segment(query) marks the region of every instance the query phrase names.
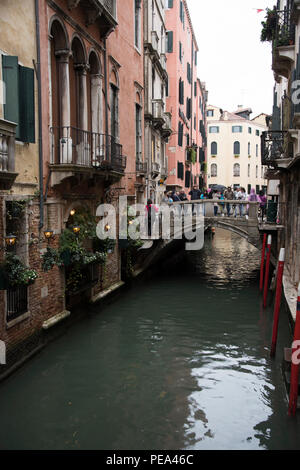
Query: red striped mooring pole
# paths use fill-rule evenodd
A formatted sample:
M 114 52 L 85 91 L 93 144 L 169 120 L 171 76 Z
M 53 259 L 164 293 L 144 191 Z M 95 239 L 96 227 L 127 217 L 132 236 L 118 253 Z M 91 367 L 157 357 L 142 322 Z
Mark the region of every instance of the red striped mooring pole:
M 264 269 L 265 256 L 267 237 L 267 233 L 265 233 L 263 239 L 262 255 L 261 260 L 260 278 L 260 290 L 262 293 L 263 289 Z
M 267 252 L 266 265 L 265 272 L 264 287 L 263 306 L 265 309 L 267 306 L 267 301 L 269 282 L 269 273 L 270 263 L 271 251 L 272 237 L 273 236 L 269 235 L 267 241 Z
M 294 337 L 292 347 L 292 356 L 291 369 L 290 386 L 289 409 L 289 415 L 295 415 L 297 407 L 298 395 L 298 386 L 300 355 L 300 284 L 299 282 L 298 289 L 297 307 L 294 333 Z
M 270 353 L 271 357 L 275 356 L 277 340 L 278 330 L 279 316 L 281 300 L 282 290 L 282 283 L 284 268 L 285 253 L 285 249 L 283 247 L 280 251 L 277 272 L 277 280 L 275 300 L 274 314 L 273 325 L 273 329 L 271 349 Z

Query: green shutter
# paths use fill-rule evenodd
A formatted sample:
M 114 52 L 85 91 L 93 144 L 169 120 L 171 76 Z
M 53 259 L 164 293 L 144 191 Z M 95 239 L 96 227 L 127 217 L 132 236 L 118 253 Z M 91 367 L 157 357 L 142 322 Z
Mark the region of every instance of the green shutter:
M 18 60 L 18 56 L 6 56 L 2 55 L 3 76 L 3 80 L 5 84 L 6 95 L 5 99 L 4 112 L 4 118 L 7 120 L 18 124 L 16 131 L 16 138 L 20 138 L 20 129 L 19 124 L 20 120 L 19 101 L 19 83 Z
M 173 51 L 173 31 L 168 31 L 167 34 L 167 51 L 168 53 L 172 53 Z
M 173 8 L 173 0 L 168 0 L 168 8 Z
M 34 70 L 30 68 L 19 66 L 19 91 L 20 113 L 20 139 L 24 142 L 31 143 L 35 143 L 35 110 L 34 87 Z

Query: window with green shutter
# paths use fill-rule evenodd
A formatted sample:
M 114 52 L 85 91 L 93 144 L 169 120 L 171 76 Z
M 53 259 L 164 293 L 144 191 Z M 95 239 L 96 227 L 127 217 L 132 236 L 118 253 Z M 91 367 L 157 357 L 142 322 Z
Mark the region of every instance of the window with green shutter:
M 35 143 L 35 110 L 34 87 L 34 70 L 29 68 L 18 65 L 18 56 L 2 56 L 3 80 L 5 84 L 6 94 L 4 109 L 4 119 L 17 123 L 16 134 L 16 139 L 20 140 L 27 143 Z
M 173 0 L 168 0 L 168 8 L 171 8 L 169 9 L 173 8 Z
M 172 53 L 173 51 L 173 31 L 168 31 L 167 34 L 167 51 L 168 53 Z
M 5 84 L 5 92 L 6 90 L 4 109 L 4 119 L 18 124 L 16 131 L 16 138 L 19 139 L 20 137 L 20 127 L 19 125 L 20 121 L 19 98 L 19 74 L 18 57 L 14 56 L 6 56 L 2 56 L 3 81 Z

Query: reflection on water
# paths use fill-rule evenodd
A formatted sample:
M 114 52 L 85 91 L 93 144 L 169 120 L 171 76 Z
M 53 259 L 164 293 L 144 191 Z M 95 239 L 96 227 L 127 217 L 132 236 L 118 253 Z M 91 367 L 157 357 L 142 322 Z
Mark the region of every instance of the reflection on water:
M 188 253 L 184 264 L 169 272 L 128 293 L 97 315 L 89 315 L 87 319 L 71 328 L 68 334 L 53 343 L 16 374 L 0 386 L 0 448 L 19 449 L 223 449 L 297 449 L 299 445 L 299 424 L 287 417 L 287 405 L 280 367 L 283 347 L 291 343 L 286 314 L 281 315 L 277 359 L 271 362 L 269 355 L 272 321 L 272 309 L 263 311 L 257 283 L 260 253 L 235 235 L 219 230 L 213 239 L 208 239 L 202 251 Z

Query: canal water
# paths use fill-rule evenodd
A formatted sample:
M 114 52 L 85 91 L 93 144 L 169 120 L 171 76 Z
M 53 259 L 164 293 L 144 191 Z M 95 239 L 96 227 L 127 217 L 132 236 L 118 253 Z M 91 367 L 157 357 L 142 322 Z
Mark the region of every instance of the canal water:
M 65 335 L 52 343 L 21 369 L 0 385 L 0 449 L 109 449 L 119 450 L 166 449 L 170 450 L 227 449 L 296 449 L 300 447 L 300 421 L 287 417 L 287 399 L 281 373 L 281 363 L 284 346 L 290 346 L 291 338 L 287 315 L 283 310 L 280 318 L 278 352 L 275 360 L 269 359 L 272 322 L 272 307 L 262 310 L 258 282 L 260 254 L 244 240 L 233 234 L 219 229 L 213 239 L 207 238 L 204 250 L 187 254 L 184 262 L 125 294 L 99 313 L 96 306 L 84 320 L 71 327 Z

